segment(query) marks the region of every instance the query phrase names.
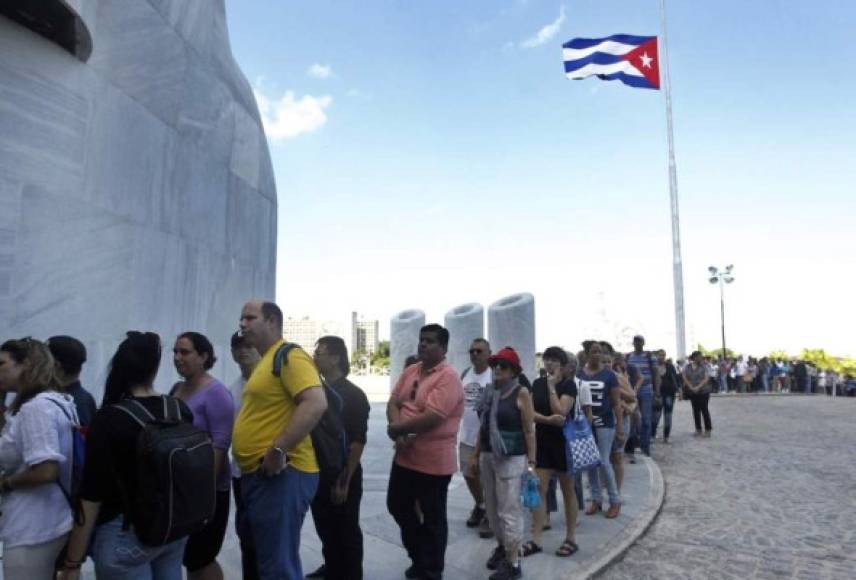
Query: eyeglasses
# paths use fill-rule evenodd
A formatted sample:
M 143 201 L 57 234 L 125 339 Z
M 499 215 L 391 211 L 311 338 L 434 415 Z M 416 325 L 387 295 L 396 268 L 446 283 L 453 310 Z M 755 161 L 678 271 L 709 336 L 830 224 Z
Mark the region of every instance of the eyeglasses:
M 509 363 L 505 361 L 500 360 L 491 364 L 491 368 L 495 368 L 496 369 L 505 371 L 513 369 L 512 368 L 512 367 Z
M 472 355 L 476 355 L 481 354 L 485 352 L 483 349 L 479 349 L 473 348 L 471 349 L 469 349 L 469 354 Z
M 410 401 L 414 401 L 416 397 L 419 385 L 418 380 L 414 380 L 414 382 L 411 389 L 410 396 Z

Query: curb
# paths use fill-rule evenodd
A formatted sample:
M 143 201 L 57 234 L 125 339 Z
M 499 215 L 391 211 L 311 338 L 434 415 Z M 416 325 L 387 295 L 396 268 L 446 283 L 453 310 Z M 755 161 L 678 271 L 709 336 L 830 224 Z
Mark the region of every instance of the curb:
M 565 578 L 583 579 L 587 580 L 595 578 L 613 563 L 622 557 L 627 550 L 649 529 L 661 511 L 665 497 L 665 483 L 660 468 L 653 459 L 644 456 L 649 476 L 649 494 L 647 499 L 648 507 L 628 525 L 619 537 L 606 545 L 602 555 Z

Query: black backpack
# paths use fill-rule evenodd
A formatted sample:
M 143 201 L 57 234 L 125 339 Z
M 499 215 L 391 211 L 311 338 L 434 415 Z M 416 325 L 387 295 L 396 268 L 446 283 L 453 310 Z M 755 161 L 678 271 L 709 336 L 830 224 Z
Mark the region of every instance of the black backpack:
M 326 482 L 334 482 L 345 468 L 348 451 L 348 444 L 342 416 L 344 408 L 344 402 L 341 396 L 322 379 L 321 384 L 328 403 L 326 410 L 314 428 L 310 431 L 310 435 L 320 472 L 320 478 Z M 289 351 L 300 346 L 296 344 L 286 342 L 281 345 L 275 354 L 272 372 L 275 377 L 280 378 L 282 367 L 287 364 Z
M 135 457 L 137 485 L 137 496 L 129 499 L 124 492 L 125 514 L 123 529 L 127 530 L 131 524 L 141 543 L 151 546 L 165 545 L 204 528 L 214 515 L 216 502 L 214 450 L 212 442 L 206 433 L 193 425 L 182 421 L 178 399 L 163 396 L 164 420 L 158 419 L 137 401 L 128 398 L 114 405 L 140 424 L 141 428 L 136 440 Z

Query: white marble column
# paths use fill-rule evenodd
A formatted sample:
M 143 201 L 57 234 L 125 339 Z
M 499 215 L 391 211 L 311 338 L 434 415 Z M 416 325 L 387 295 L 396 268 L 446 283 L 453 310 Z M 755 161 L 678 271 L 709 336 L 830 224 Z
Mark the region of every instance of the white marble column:
M 475 303 L 469 303 L 453 308 L 445 314 L 445 327 L 450 331 L 450 340 L 447 355 L 447 359 L 459 374 L 470 365 L 468 350 L 473 339 L 484 337 L 484 310 L 481 304 Z
M 420 328 L 425 325 L 426 316 L 423 310 L 411 309 L 400 312 L 392 317 L 390 323 L 391 327 L 390 336 L 390 383 L 391 389 L 395 384 L 402 371 L 407 357 L 417 353 Z
M 494 353 L 506 346 L 510 346 L 515 349 L 520 357 L 524 372 L 531 381 L 535 379 L 535 309 L 534 296 L 529 293 L 513 294 L 499 300 L 490 305 L 488 313 L 489 342 Z

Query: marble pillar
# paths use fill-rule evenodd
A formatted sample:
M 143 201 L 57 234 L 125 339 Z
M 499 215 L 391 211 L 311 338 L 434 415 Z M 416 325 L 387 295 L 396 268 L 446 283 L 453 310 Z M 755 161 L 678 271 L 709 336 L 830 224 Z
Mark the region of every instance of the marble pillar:
M 426 315 L 422 310 L 411 309 L 400 312 L 392 317 L 390 323 L 390 386 L 393 387 L 397 381 L 404 367 L 405 362 L 408 356 L 417 354 L 420 328 L 425 325 Z
M 445 327 L 449 330 L 450 336 L 449 346 L 447 354 L 447 360 L 455 369 L 460 374 L 471 365 L 468 351 L 473 339 L 485 337 L 484 326 L 484 309 L 479 303 L 470 303 L 453 308 L 445 314 Z
M 536 351 L 535 340 L 535 308 L 534 295 L 527 293 L 510 295 L 491 304 L 488 310 L 488 330 L 492 351 L 496 352 L 507 345 L 514 348 L 520 357 L 523 371 L 531 382 L 535 377 L 535 355 Z
M 273 299 L 275 288 L 277 200 L 271 160 L 252 89 L 232 56 L 226 24 L 224 0 L 192 2 L 181 0 L 43 0 L 44 7 L 56 2 L 73 11 L 76 29 L 87 36 L 64 44 L 0 11 L 0 340 L 30 335 L 39 338 L 65 333 L 81 339 L 90 351 L 82 382 L 100 400 L 108 359 L 128 329 L 151 330 L 163 336 L 165 356 L 157 386 L 166 391 L 175 377 L 169 353 L 176 334 L 189 330 L 203 332 L 214 343 L 218 360 L 212 374 L 227 382 L 238 375 L 228 349 L 230 334 L 236 329 L 242 303 L 253 297 Z

